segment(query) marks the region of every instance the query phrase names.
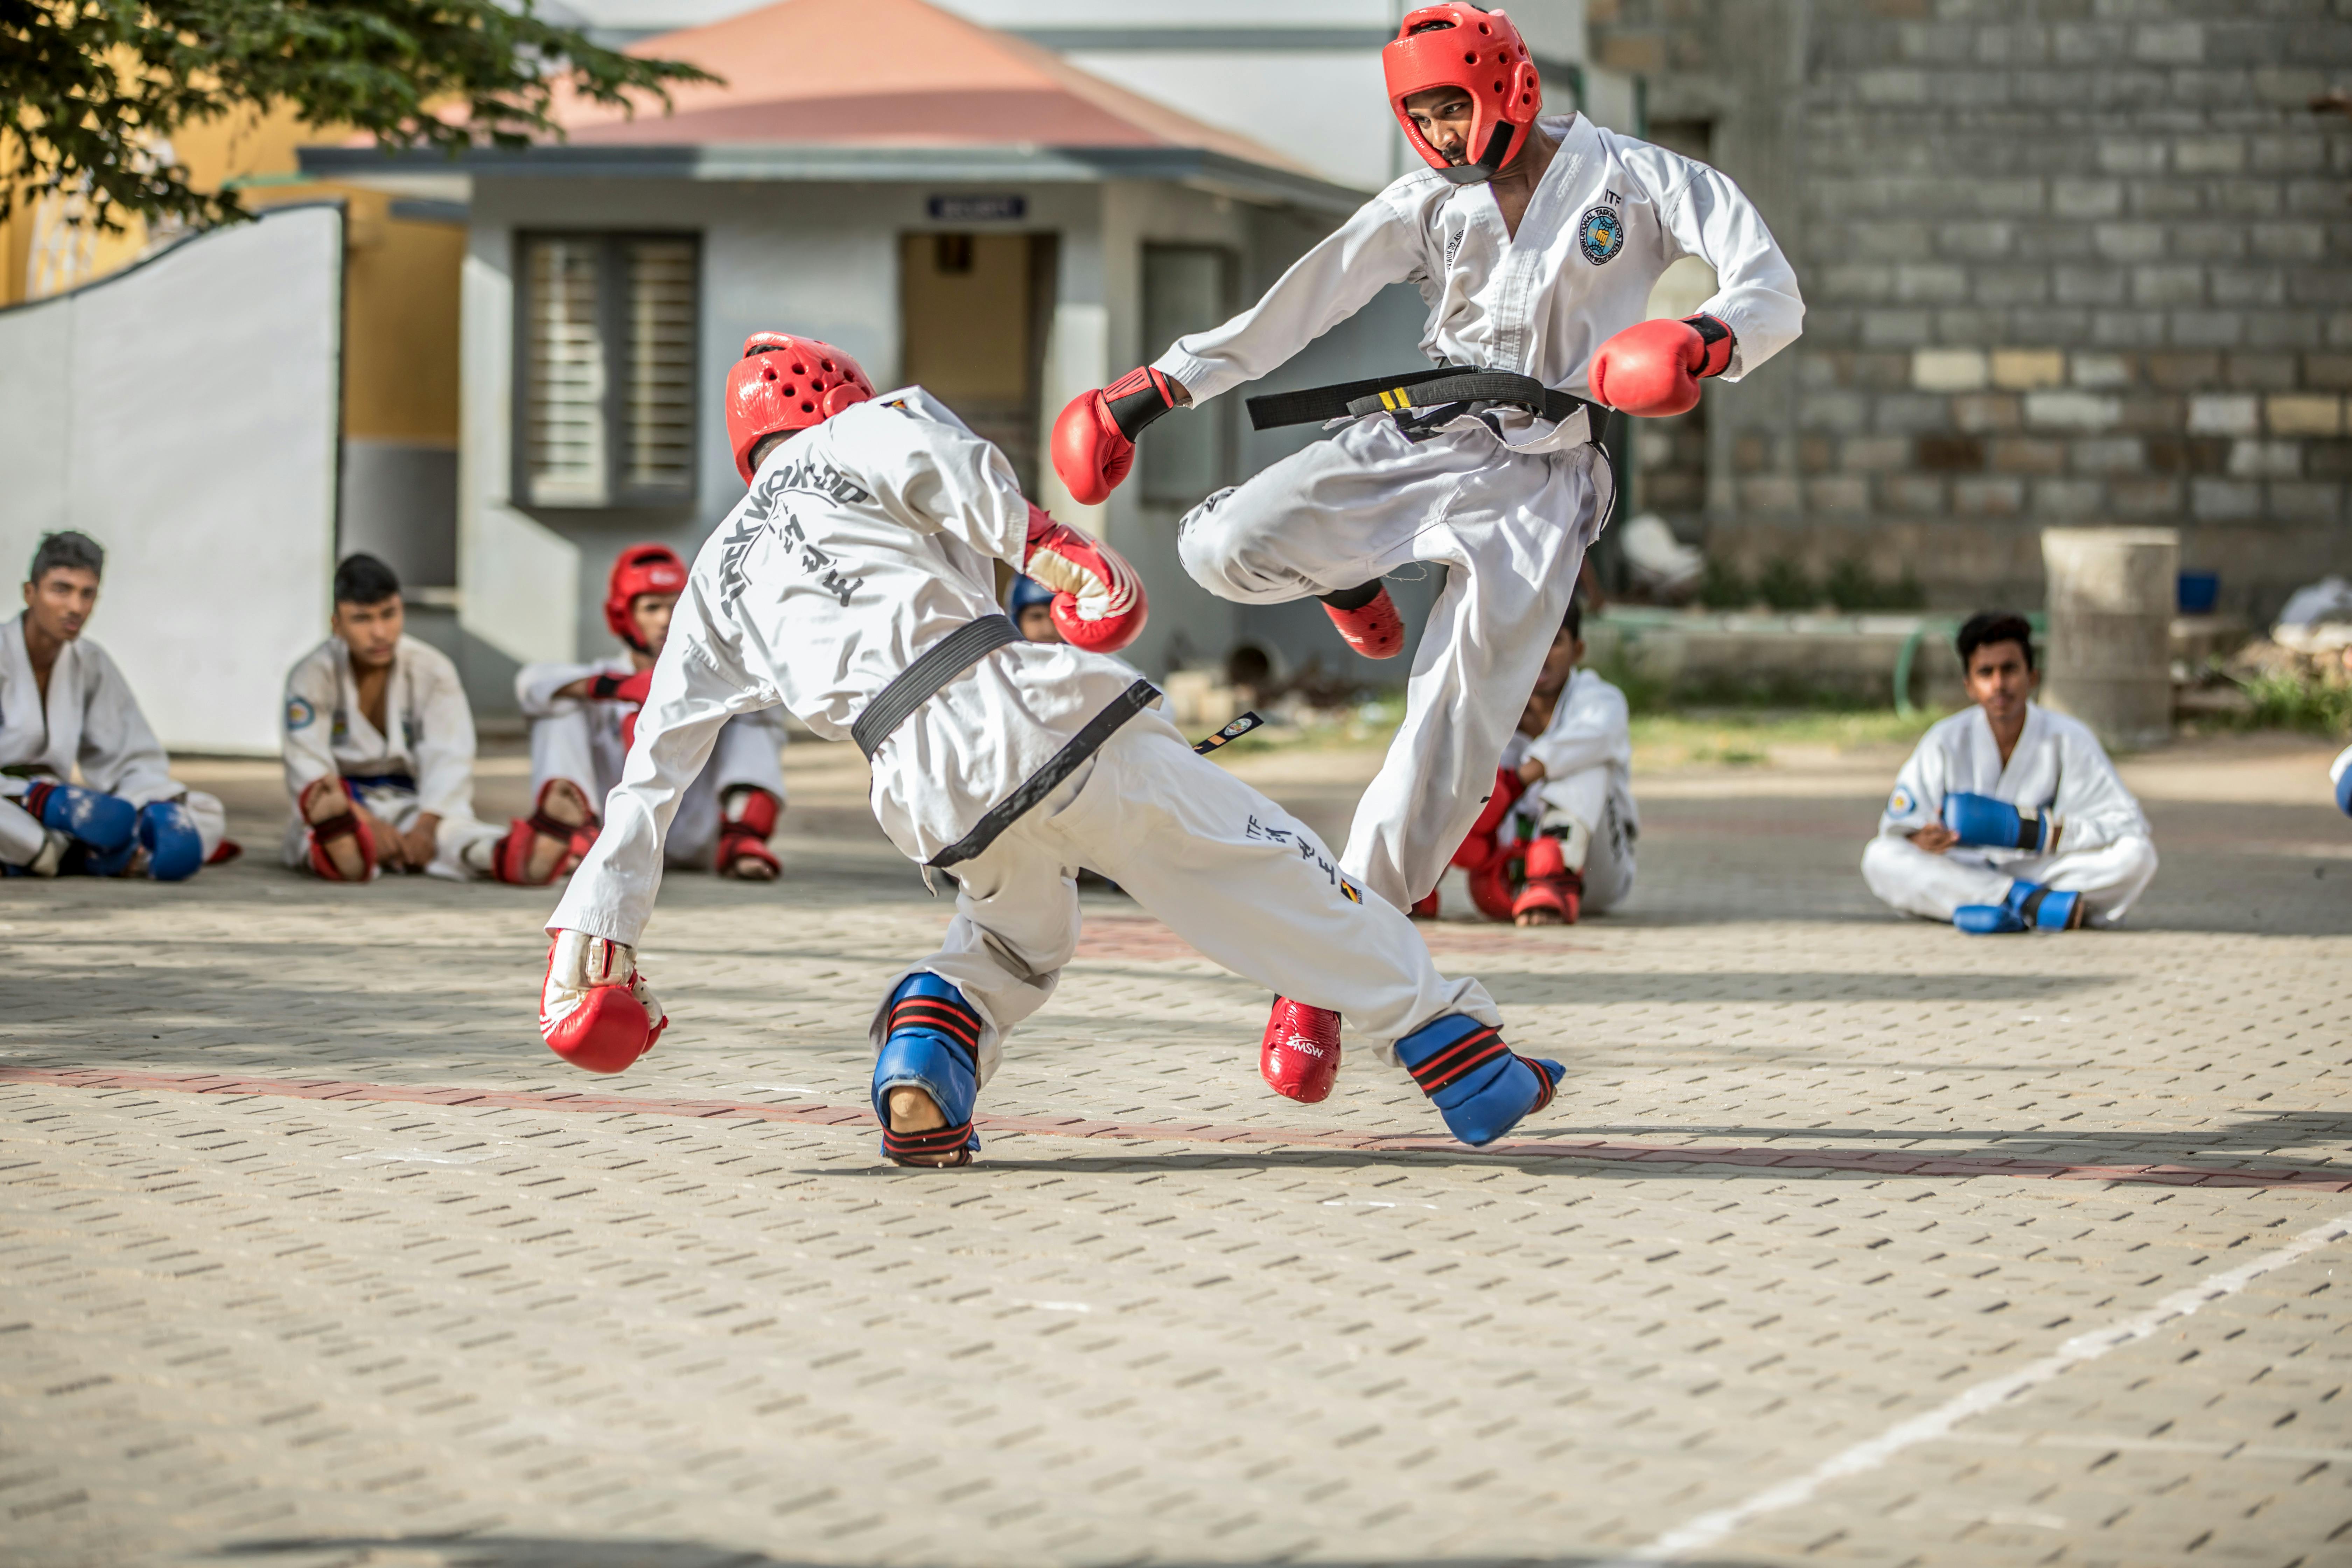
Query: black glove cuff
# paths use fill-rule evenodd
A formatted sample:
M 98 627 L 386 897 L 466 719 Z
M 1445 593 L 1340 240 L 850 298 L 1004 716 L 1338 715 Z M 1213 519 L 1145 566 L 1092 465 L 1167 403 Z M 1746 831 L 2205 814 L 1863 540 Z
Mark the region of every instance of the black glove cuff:
M 1149 426 L 1172 410 L 1174 404 L 1165 392 L 1166 377 L 1149 367 L 1141 367 L 1106 388 L 1103 395 L 1114 422 L 1130 443 Z

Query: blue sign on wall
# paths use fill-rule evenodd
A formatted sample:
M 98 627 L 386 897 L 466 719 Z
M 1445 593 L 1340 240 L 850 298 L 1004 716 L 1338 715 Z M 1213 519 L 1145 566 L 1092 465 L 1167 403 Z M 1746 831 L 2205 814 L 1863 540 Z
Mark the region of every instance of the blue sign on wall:
M 1005 222 L 1021 220 L 1026 215 L 1026 196 L 1014 194 L 964 194 L 931 195 L 928 202 L 929 216 L 935 221 L 963 222 Z

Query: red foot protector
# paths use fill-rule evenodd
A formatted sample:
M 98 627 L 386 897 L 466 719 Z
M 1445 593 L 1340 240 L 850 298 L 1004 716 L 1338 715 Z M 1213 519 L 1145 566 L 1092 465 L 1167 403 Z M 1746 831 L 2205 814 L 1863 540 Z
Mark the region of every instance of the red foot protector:
M 548 798 L 560 781 L 551 778 L 541 788 L 530 817 L 513 820 L 509 831 L 497 847 L 493 866 L 496 880 L 519 885 L 544 885 L 576 866 L 578 858 L 571 847 L 582 825 L 559 821 L 547 813 Z M 529 863 L 541 836 L 564 842 L 565 847 L 550 865 L 545 876 L 531 877 Z
M 1022 573 L 1055 593 L 1049 614 L 1066 643 L 1089 651 L 1109 653 L 1125 647 L 1139 636 L 1148 620 L 1149 607 L 1141 580 L 1124 558 L 1104 542 L 1067 527 L 1032 505 Z
M 1720 374 L 1729 364 L 1734 340 L 1727 327 L 1711 316 L 1696 316 L 1680 321 L 1660 319 L 1640 322 L 1611 337 L 1595 353 L 1588 370 L 1588 387 L 1594 399 L 1633 416 L 1649 417 L 1675 416 L 1695 407 L 1700 397 L 1699 379 Z
M 1513 918 L 1533 912 L 1549 913 L 1561 923 L 1575 924 L 1580 919 L 1581 874 L 1566 867 L 1560 840 L 1547 835 L 1533 839 L 1526 847 L 1526 881 L 1511 909 Z
M 339 881 L 347 880 L 327 847 L 349 837 L 356 847 L 363 866 L 356 880 L 366 881 L 373 878 L 378 861 L 377 849 L 369 828 L 351 806 L 348 786 L 339 780 L 318 779 L 305 788 L 299 805 L 307 821 L 310 805 L 320 791 L 335 790 L 344 795 L 344 808 L 340 815 L 310 825 L 308 854 L 310 868 L 322 879 Z
M 1324 607 L 1345 641 L 1356 653 L 1371 659 L 1387 659 L 1402 652 L 1405 633 L 1400 615 L 1384 584 L 1370 600 L 1358 607 L 1344 609 L 1326 602 Z
M 715 869 L 722 876 L 735 876 L 738 862 L 747 858 L 763 864 L 772 875 L 781 874 L 782 865 L 768 845 L 779 817 L 779 804 L 775 796 L 763 789 L 747 786 L 730 792 L 722 805 L 722 822 L 714 861 Z
M 1440 891 L 1433 888 L 1429 894 L 1415 902 L 1408 912 L 1411 918 L 1421 920 L 1433 920 L 1438 919 L 1441 911 Z
M 1503 851 L 1496 836 L 1509 811 L 1527 787 L 1515 772 L 1498 768 L 1493 788 L 1467 835 L 1450 860 L 1453 865 L 1473 873 L 1483 869 Z
M 599 1073 L 617 1073 L 628 1068 L 656 1043 L 668 1022 L 660 1003 L 635 970 L 633 947 L 569 930 L 557 932 L 551 948 L 540 1020 L 543 1037 L 554 1052 L 578 1067 Z
M 1469 889 L 1475 904 L 1484 917 L 1493 921 L 1513 921 L 1517 893 L 1514 874 L 1520 868 L 1520 863 L 1515 856 L 1507 851 L 1496 853 L 1487 863 L 1468 874 Z
M 1262 1043 L 1261 1076 L 1276 1092 L 1303 1103 L 1318 1103 L 1329 1096 L 1341 1061 L 1340 1016 L 1338 1013 L 1276 997 Z

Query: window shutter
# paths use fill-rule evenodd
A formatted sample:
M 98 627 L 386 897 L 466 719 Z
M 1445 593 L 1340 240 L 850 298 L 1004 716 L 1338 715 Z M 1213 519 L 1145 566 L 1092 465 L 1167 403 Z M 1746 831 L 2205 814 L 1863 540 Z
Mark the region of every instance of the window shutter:
M 628 490 L 646 497 L 690 495 L 693 488 L 697 299 L 697 247 L 691 240 L 634 240 L 626 246 L 629 350 L 625 404 L 626 457 L 623 483 Z
M 607 387 L 606 358 L 599 321 L 599 248 L 593 239 L 548 237 L 534 240 L 530 247 L 527 275 L 526 366 L 530 394 L 524 429 L 528 495 L 533 505 L 600 506 L 607 503 L 609 469 L 604 403 Z

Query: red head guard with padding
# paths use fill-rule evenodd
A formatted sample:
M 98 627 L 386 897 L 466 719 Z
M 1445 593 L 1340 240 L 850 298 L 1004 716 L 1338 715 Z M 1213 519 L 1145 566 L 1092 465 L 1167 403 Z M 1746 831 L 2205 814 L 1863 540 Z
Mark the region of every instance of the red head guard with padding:
M 1518 156 L 1543 103 L 1539 76 L 1520 34 L 1503 11 L 1484 11 L 1468 4 L 1448 3 L 1422 6 L 1404 15 L 1397 37 L 1382 48 L 1382 62 L 1389 100 L 1410 142 L 1424 160 L 1455 184 L 1481 184 Z M 1455 87 L 1469 94 L 1474 110 L 1465 165 L 1454 166 L 1425 139 L 1403 105 L 1407 97 L 1440 87 Z
M 679 594 L 688 581 L 688 567 L 681 558 L 667 547 L 656 544 L 645 544 L 625 549 L 614 562 L 608 581 L 608 593 L 604 609 L 609 628 L 625 642 L 642 652 L 647 651 L 637 631 L 631 610 L 635 597 L 650 594 Z
M 824 342 L 777 332 L 756 332 L 745 340 L 741 358 L 731 367 L 727 379 L 726 413 L 730 442 L 739 472 L 748 485 L 754 476 L 750 460 L 752 448 L 768 435 L 810 427 L 875 395 L 873 384 L 852 356 Z

